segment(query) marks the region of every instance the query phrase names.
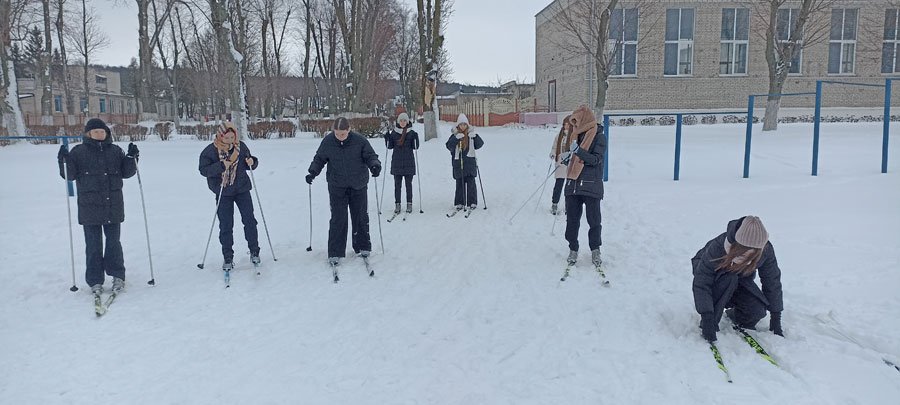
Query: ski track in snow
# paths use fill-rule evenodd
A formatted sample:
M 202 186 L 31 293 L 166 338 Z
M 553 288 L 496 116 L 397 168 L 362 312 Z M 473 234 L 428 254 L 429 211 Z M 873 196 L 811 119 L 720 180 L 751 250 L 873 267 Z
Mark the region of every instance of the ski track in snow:
M 235 231 L 236 265 L 229 290 L 224 290 L 216 229 L 204 270 L 197 270 L 215 206 L 212 194 L 196 168 L 203 141 L 141 142 L 142 170 L 157 286 L 151 288 L 137 179 L 125 180 L 126 220 L 122 228 L 128 287 L 102 319 L 94 319 L 88 287 L 83 284 L 83 232 L 74 228 L 77 293 L 67 292 L 71 282 L 63 184 L 54 159 L 58 146 L 19 144 L 0 148 L 0 171 L 7 174 L 0 189 L 0 281 L 7 289 L 0 301 L 0 398 L 9 403 L 169 403 L 576 404 L 603 403 L 728 404 L 767 401 L 795 404 L 879 404 L 900 397 L 900 374 L 881 359 L 900 363 L 900 295 L 900 210 L 900 141 L 891 143 L 891 174 L 880 174 L 880 124 L 824 124 L 818 177 L 809 176 L 811 125 L 782 125 L 777 135 L 755 133 L 750 179 L 742 179 L 743 125 L 685 126 L 680 182 L 671 181 L 674 127 L 613 127 L 610 142 L 610 176 L 603 205 L 603 260 L 612 288 L 602 288 L 587 251 L 587 224 L 582 220 L 580 258 L 567 282 L 558 281 L 565 267 L 564 217 L 558 218 L 552 237 L 549 211 L 552 177 L 540 201 L 531 200 L 511 225 L 507 220 L 547 175 L 547 152 L 556 129 L 477 128 L 486 143 L 479 156 L 488 209 L 479 188 L 479 208 L 470 218 L 444 216 L 454 198 L 448 151 L 443 147 L 451 125 L 442 122 L 440 138 L 424 143 L 419 151 L 424 215 L 419 213 L 419 195 L 407 221 L 382 222 L 386 254 L 381 255 L 374 188 L 369 187 L 374 279 L 350 249 L 340 268 L 341 283 L 333 285 L 325 253 L 329 212 L 324 172 L 313 184 L 313 252 L 304 251 L 309 244 L 308 193 L 303 178 L 319 139 L 246 141 L 261 163 L 255 176 L 278 261 L 273 263 L 257 205 L 263 275 L 255 277 L 237 217 Z M 752 333 L 782 367 L 766 363 L 722 321 L 717 344 L 735 383 L 728 384 L 700 336 L 692 299 L 690 257 L 732 219 L 751 213 L 764 218 L 783 271 L 786 340 L 770 334 L 766 317 Z M 392 207 L 393 188 L 387 183 L 384 207 Z M 388 172 L 382 141 L 372 140 Z

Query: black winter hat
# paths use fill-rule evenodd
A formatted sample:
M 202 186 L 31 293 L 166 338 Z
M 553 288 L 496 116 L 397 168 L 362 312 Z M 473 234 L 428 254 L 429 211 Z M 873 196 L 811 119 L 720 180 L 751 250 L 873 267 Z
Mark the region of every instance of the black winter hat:
M 88 120 L 84 128 L 84 135 L 94 129 L 104 129 L 107 135 L 108 136 L 112 135 L 110 129 L 102 119 L 98 118 L 93 118 Z

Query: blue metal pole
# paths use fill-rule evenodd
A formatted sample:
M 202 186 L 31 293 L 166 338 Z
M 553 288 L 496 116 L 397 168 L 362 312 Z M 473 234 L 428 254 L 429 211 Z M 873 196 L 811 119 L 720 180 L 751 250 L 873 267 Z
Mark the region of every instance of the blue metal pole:
M 673 181 L 679 181 L 680 167 L 681 141 L 682 137 L 682 114 L 676 114 L 676 137 L 675 146 L 674 169 L 674 176 Z
M 752 130 L 754 109 L 755 99 L 755 95 L 750 95 L 748 100 L 747 117 L 745 141 L 744 161 L 743 172 L 743 178 L 749 178 L 750 155 L 751 149 Z
M 821 109 L 822 87 L 823 82 L 819 79 L 816 83 L 815 114 L 814 115 L 814 133 L 813 146 L 812 169 L 811 176 L 817 176 L 818 156 L 820 133 Z
M 888 154 L 889 134 L 891 119 L 892 81 L 892 79 L 886 79 L 885 86 L 884 120 L 883 125 L 883 139 L 882 158 L 881 173 L 887 173 L 888 161 Z
M 67 185 L 68 195 L 69 197 L 73 197 L 75 196 L 73 182 L 66 179 Z M 62 137 L 62 143 L 66 148 L 67 151 L 69 149 L 68 144 L 69 146 L 68 137 Z M 64 162 L 64 164 L 68 164 L 66 163 Z
M 604 182 L 608 181 L 608 175 L 609 171 L 608 166 L 609 160 L 608 155 L 610 138 L 609 134 L 610 130 L 609 119 L 609 115 L 605 114 L 603 119 L 604 133 L 607 143 L 607 147 L 604 153 L 604 168 L 603 166 L 604 173 L 603 180 Z

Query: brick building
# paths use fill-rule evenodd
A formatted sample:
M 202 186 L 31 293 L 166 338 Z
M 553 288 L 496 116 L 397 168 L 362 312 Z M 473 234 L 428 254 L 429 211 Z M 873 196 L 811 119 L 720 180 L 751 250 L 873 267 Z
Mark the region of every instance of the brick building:
M 764 94 L 768 92 L 768 69 L 765 56 L 764 21 L 748 1 L 710 0 L 662 0 L 642 2 L 623 0 L 612 23 L 622 25 L 621 53 L 610 77 L 606 108 L 610 110 L 640 110 L 745 109 L 748 94 Z M 900 78 L 900 33 L 898 29 L 899 2 L 891 0 L 836 0 L 831 9 L 818 14 L 819 26 L 824 30 L 820 40 L 811 42 L 798 53 L 783 90 L 787 93 L 815 91 L 816 80 L 835 80 L 883 85 L 886 78 Z M 563 5 L 574 4 L 574 0 L 555 0 L 536 15 L 536 102 L 550 111 L 569 111 L 581 104 L 592 105 L 595 97 L 594 74 L 586 56 L 557 45 L 567 37 L 556 16 Z M 827 88 L 822 104 L 831 107 L 877 107 L 883 105 L 884 89 L 836 86 Z M 789 0 L 778 13 L 778 37 L 786 39 L 799 11 L 800 1 Z M 783 98 L 782 107 L 812 107 L 814 97 Z M 894 91 L 892 105 L 900 105 L 900 91 Z M 607 3 L 597 0 L 597 6 Z

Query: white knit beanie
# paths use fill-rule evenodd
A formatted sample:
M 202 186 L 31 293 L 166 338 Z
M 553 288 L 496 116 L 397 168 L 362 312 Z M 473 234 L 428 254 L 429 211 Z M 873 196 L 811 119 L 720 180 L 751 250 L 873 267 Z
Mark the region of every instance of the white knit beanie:
M 761 249 L 765 247 L 769 237 L 768 233 L 758 216 L 746 216 L 735 234 L 735 241 L 741 245 L 757 249 Z

